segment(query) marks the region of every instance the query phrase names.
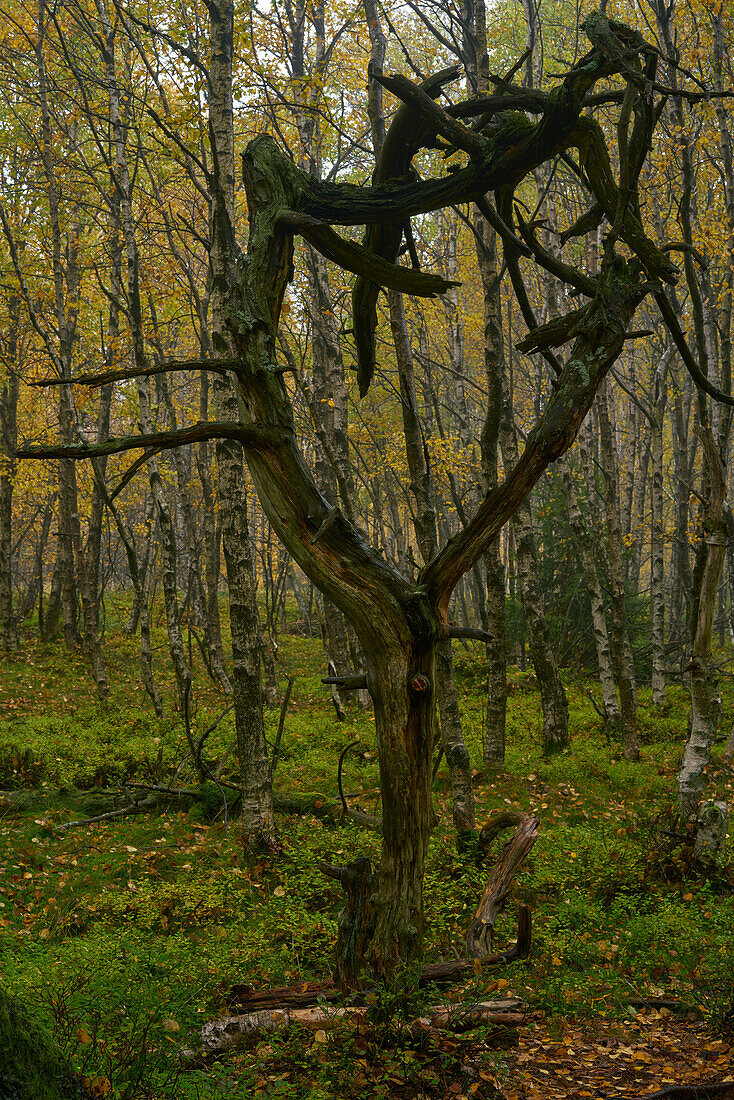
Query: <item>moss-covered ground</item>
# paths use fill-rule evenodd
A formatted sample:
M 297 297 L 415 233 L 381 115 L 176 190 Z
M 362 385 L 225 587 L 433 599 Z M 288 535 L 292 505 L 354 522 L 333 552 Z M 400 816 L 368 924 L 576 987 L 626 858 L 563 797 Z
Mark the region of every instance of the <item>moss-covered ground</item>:
M 133 1098 L 295 1097 L 492 1095 L 534 1095 L 529 1066 L 543 1063 L 540 1039 L 559 1045 L 571 1029 L 611 1028 L 623 1050 L 635 1050 L 623 1029 L 637 1026 L 629 997 L 665 997 L 691 1010 L 711 1043 L 734 1016 L 733 900 L 730 862 L 711 879 L 692 876 L 670 856 L 668 828 L 687 721 L 687 692 L 672 684 L 666 708 L 656 710 L 644 688 L 640 693 L 641 763 L 626 763 L 613 739 L 610 744 L 585 690 L 569 682 L 572 747 L 548 761 L 540 751 L 540 700 L 529 679 L 518 675 L 509 703 L 507 769 L 500 775 L 481 774 L 483 683 L 481 648 L 455 650 L 465 734 L 475 766 L 478 821 L 510 805 L 538 813 L 541 837 L 518 879 L 514 900 L 532 904 L 535 942 L 528 963 L 474 977 L 472 995 L 513 991 L 527 1001 L 532 1016 L 522 1053 L 487 1051 L 478 1036 L 418 1051 L 386 1031 L 381 1041 L 345 1035 L 275 1039 L 244 1056 L 184 1071 L 177 1052 L 192 1044 L 203 1021 L 227 1012 L 226 991 L 235 982 L 261 987 L 328 976 L 341 892 L 317 869 L 320 859 L 335 863 L 378 851 L 378 837 L 350 825 L 335 827 L 311 818 L 281 817 L 282 857 L 265 859 L 243 852 L 235 818 L 203 799 L 189 810 L 143 815 L 77 829 L 57 828 L 105 804 L 104 795 L 121 786 L 169 781 L 185 754 L 185 736 L 174 707 L 164 637 L 157 634 L 157 668 L 168 703 L 168 718 L 157 721 L 137 678 L 137 640 L 108 627 L 106 640 L 112 696 L 109 708 L 99 707 L 83 657 L 26 639 L 21 655 L 0 657 L 0 789 L 17 792 L 0 807 L 0 985 L 23 1002 L 72 1063 L 90 1095 Z M 322 675 L 320 645 L 308 638 L 284 634 L 280 641 L 280 669 L 296 677 L 275 779 L 278 790 L 335 796 L 337 754 L 357 738 L 362 751 L 346 758 L 345 785 L 363 808 L 379 812 L 372 717 L 351 705 L 346 723 L 336 723 Z M 439 769 L 434 790 L 441 818 L 432 843 L 426 881 L 429 960 L 458 952 L 486 875 L 454 852 L 445 772 Z M 198 668 L 194 732 L 202 732 L 224 709 L 227 701 Z M 712 789 L 732 801 L 732 771 L 720 762 L 720 745 L 709 777 Z M 207 740 L 209 758 L 217 758 L 233 741 L 230 715 Z M 515 936 L 512 904 L 496 934 L 500 949 Z M 400 1008 L 398 990 L 377 990 L 375 997 Z M 269 736 L 274 737 L 279 711 L 267 714 Z M 731 692 L 724 713 L 731 723 Z

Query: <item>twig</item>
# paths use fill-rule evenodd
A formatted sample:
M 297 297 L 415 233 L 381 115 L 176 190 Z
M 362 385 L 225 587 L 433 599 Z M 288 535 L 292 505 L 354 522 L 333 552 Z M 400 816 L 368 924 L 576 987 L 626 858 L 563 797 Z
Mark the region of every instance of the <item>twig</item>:
M 361 811 L 354 810 L 349 807 L 343 792 L 342 779 L 343 761 L 350 750 L 356 747 L 357 742 L 349 742 L 342 751 L 339 757 L 337 776 L 338 790 L 343 812 L 345 816 L 356 823 L 380 832 L 382 826 L 381 819 L 375 816 L 367 814 Z
M 154 798 L 150 798 L 137 802 L 130 806 L 93 817 L 81 820 L 58 824 L 53 827 L 62 830 L 85 826 L 99 823 L 138 813 L 146 812 L 156 806 L 158 800 Z
M 217 727 L 221 722 L 234 708 L 235 704 L 231 703 L 225 710 L 202 734 L 196 746 L 197 759 L 201 759 L 201 754 L 204 742 Z
M 285 723 L 287 709 L 295 678 L 287 674 L 288 683 L 281 706 L 278 728 L 275 741 L 272 752 L 270 771 L 271 780 L 275 772 L 277 766 L 279 751 Z

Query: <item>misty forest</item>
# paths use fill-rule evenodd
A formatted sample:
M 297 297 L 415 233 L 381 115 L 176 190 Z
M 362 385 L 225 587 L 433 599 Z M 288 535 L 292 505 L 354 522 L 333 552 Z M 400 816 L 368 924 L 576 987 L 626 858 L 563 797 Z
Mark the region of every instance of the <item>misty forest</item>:
M 223 1098 L 459 1100 L 734 1100 L 734 874 L 730 816 L 734 785 L 734 512 L 732 508 L 732 327 L 734 300 L 734 19 L 721 0 L 603 0 L 600 8 L 550 0 L 259 0 L 0 0 L 0 1100 L 217 1100 Z

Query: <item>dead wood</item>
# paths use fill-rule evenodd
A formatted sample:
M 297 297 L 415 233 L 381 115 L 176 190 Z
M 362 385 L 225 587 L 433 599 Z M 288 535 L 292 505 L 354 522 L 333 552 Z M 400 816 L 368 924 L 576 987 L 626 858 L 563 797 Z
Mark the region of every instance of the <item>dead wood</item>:
M 505 810 L 499 810 L 491 815 L 480 831 L 477 841 L 477 864 L 483 862 L 494 839 L 504 830 L 510 828 L 516 828 L 524 821 L 526 816 L 519 811 Z
M 668 1086 L 653 1093 L 649 1093 L 642 1097 L 623 1096 L 619 1100 L 716 1100 L 734 1100 L 734 1081 L 722 1082 L 702 1082 L 691 1085 L 677 1086 Z
M 538 839 L 539 819 L 530 815 L 523 815 L 514 834 L 503 849 L 493 867 L 467 934 L 467 947 L 470 955 L 475 958 L 480 958 L 487 954 L 492 932 L 498 916 L 502 910 L 517 871 Z M 491 833 L 492 821 L 486 827 Z
M 343 813 L 346 818 L 358 824 L 381 833 L 382 825 L 381 819 L 377 817 L 352 808 L 347 803 L 343 790 L 342 777 L 344 760 L 349 751 L 357 747 L 356 742 L 349 742 L 339 756 L 337 772 L 337 784 Z
M 256 991 L 250 984 L 237 984 L 231 987 L 226 999 L 228 1004 L 237 1006 L 250 1012 L 268 1009 L 278 1009 L 297 1008 L 315 1004 L 320 1000 L 333 1001 L 338 997 L 339 992 L 333 980 L 310 983 L 304 982 L 296 986 L 286 986 Z
M 312 815 L 317 818 L 335 825 L 341 821 L 343 814 L 342 809 L 337 800 L 321 793 L 293 794 L 284 794 L 273 792 L 273 805 L 276 812 L 292 815 Z
M 657 1010 L 664 1008 L 672 1013 L 681 1014 L 695 1013 L 699 1016 L 701 1015 L 700 1010 L 694 1006 L 688 1005 L 673 999 L 662 997 L 648 997 L 628 996 L 624 1000 L 629 1006 L 653 1009 Z
M 130 806 L 92 817 L 74 821 L 54 824 L 54 829 L 63 830 L 83 827 L 94 824 L 100 824 L 127 816 L 148 812 L 159 804 L 157 798 L 150 797 L 139 801 L 133 802 Z
M 374 926 L 374 916 L 372 899 L 373 889 L 373 878 L 371 862 L 368 858 L 360 857 L 344 867 L 337 867 L 324 863 L 318 864 L 323 873 L 341 883 L 346 895 L 345 907 L 339 915 L 337 941 L 335 950 L 337 983 L 342 990 L 360 988 L 362 966 L 366 949 L 372 937 Z
M 302 1007 L 315 1004 L 320 1000 L 331 1002 L 336 1001 L 341 994 L 334 980 L 315 983 L 300 983 L 296 985 L 256 991 L 248 984 L 238 984 L 231 987 L 226 998 L 228 1003 L 251 1011 L 293 1007 Z M 425 965 L 418 979 L 419 988 L 434 985 L 450 984 L 476 972 L 478 962 L 475 958 L 465 959 L 459 958 Z M 482 970 L 505 965 L 528 956 L 531 944 L 531 914 L 528 906 L 520 905 L 517 942 L 504 952 L 479 960 Z
M 359 675 L 341 676 L 331 676 L 322 678 L 321 683 L 325 685 L 334 685 L 345 691 L 364 690 L 368 689 L 368 683 L 366 675 L 360 673 Z
M 312 1031 L 332 1029 L 341 1024 L 363 1026 L 369 1023 L 369 1006 L 323 1007 L 298 1008 L 271 1008 L 249 1013 L 231 1016 L 205 1024 L 201 1031 L 201 1055 L 206 1059 L 232 1051 L 252 1048 L 274 1031 L 285 1032 L 295 1025 Z M 438 1005 L 427 1008 L 422 1016 L 416 1018 L 407 1027 L 416 1033 L 432 1028 L 460 1032 L 480 1026 L 496 1027 L 498 1041 L 525 1021 L 524 1013 L 516 1010 L 522 1006 L 517 998 L 507 998 L 502 1000 L 451 1005 Z M 182 1058 L 188 1062 L 198 1057 L 194 1051 L 183 1051 Z
M 282 701 L 276 738 L 273 746 L 270 766 L 271 778 L 274 774 L 277 766 L 281 742 L 284 730 L 288 705 L 295 680 L 295 678 L 287 674 L 288 681 L 285 693 Z

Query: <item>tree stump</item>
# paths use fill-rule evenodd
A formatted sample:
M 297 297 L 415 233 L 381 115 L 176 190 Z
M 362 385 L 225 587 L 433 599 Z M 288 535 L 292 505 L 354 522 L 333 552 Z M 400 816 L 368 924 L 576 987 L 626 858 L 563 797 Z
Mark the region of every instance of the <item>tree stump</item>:
M 347 991 L 361 988 L 361 972 L 367 947 L 371 939 L 374 926 L 374 913 L 372 900 L 373 886 L 373 875 L 370 859 L 361 856 L 344 867 L 336 867 L 323 863 L 319 865 L 323 873 L 340 882 L 346 894 L 345 908 L 339 913 L 336 953 L 335 979 L 340 989 Z

